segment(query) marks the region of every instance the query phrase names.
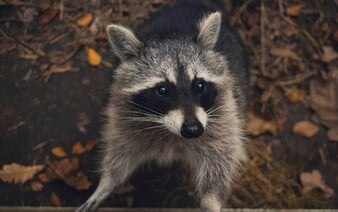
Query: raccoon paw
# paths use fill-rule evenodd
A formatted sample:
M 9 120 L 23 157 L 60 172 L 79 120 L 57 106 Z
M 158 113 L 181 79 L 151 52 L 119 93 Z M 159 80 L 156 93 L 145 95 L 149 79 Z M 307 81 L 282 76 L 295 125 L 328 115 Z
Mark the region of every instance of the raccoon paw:
M 77 212 L 92 212 L 96 211 L 97 207 L 95 200 L 94 202 L 90 202 L 88 201 L 86 202 L 74 211 Z

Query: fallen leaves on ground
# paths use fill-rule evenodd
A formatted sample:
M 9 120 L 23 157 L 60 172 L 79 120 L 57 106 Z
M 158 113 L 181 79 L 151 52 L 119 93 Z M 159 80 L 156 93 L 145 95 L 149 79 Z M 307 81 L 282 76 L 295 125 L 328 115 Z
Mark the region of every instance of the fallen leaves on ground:
M 58 179 L 62 180 L 68 185 L 78 190 L 83 190 L 88 189 L 91 185 L 87 177 L 83 172 L 84 171 L 79 170 L 79 159 L 75 157 L 74 157 L 70 159 L 69 158 L 65 158 L 61 160 L 57 160 L 50 162 L 49 166 L 46 170 L 45 173 L 47 177 L 48 181 L 52 181 Z
M 316 125 L 308 121 L 298 121 L 293 127 L 293 132 L 298 135 L 302 136 L 306 138 L 310 138 L 314 136 L 319 131 L 319 127 Z
M 338 141 L 338 81 L 338 63 L 333 63 L 329 66 L 330 70 L 326 80 L 318 78 L 311 80 L 310 85 L 311 104 L 316 113 L 315 116 L 315 120 L 317 120 L 322 124 L 328 127 L 329 129 L 327 134 L 330 140 L 334 141 Z
M 39 17 L 39 22 L 42 24 L 46 24 L 53 20 L 57 14 L 58 12 L 58 5 L 55 1 L 51 6 L 42 12 Z
M 78 19 L 77 18 L 76 24 L 79 26 L 83 26 L 81 27 L 87 26 L 92 22 L 93 18 L 93 14 L 92 13 L 88 13 L 84 15 Z
M 62 158 L 60 157 L 64 157 L 66 156 L 66 152 L 64 151 L 62 147 L 54 147 L 54 149 L 53 147 L 51 151 L 52 153 L 52 154 L 56 156 Z
M 83 154 L 86 150 L 86 149 L 81 142 L 77 141 L 79 142 L 76 142 L 73 146 L 72 150 L 72 154 L 76 155 Z
M 62 203 L 60 198 L 56 193 L 52 192 L 51 195 L 50 199 L 51 205 L 55 207 L 59 207 L 62 206 Z
M 313 170 L 312 172 L 304 172 L 300 174 L 300 180 L 303 187 L 302 192 L 305 194 L 311 191 L 316 188 L 317 188 L 321 189 L 324 193 L 325 198 L 330 198 L 334 196 L 335 194 L 334 190 L 326 185 L 322 178 L 322 177 L 321 173 L 317 170 Z
M 0 170 L 0 179 L 7 183 L 22 184 L 33 178 L 36 174 L 44 168 L 44 165 L 25 166 L 15 163 L 10 163 L 12 164 L 4 165 L 2 170 Z
M 298 16 L 301 12 L 304 7 L 304 4 L 295 4 L 297 5 L 292 5 L 289 7 L 288 7 L 286 11 L 288 15 L 293 16 Z
M 88 152 L 92 150 L 98 143 L 98 141 L 96 140 L 91 140 L 87 142 L 86 141 L 85 147 Z
M 271 120 L 267 120 L 265 119 L 259 115 L 252 111 L 251 110 L 248 114 L 248 122 L 247 129 L 250 134 L 255 135 L 259 135 L 268 132 L 275 134 L 277 131 L 277 124 L 275 121 Z
M 44 185 L 41 183 L 37 181 L 32 181 L 30 184 L 31 190 L 34 191 L 41 191 L 43 189 Z
M 97 53 L 94 49 L 90 48 L 87 50 L 88 62 L 89 64 L 93 66 L 97 66 L 101 63 L 102 59 L 99 53 Z
M 306 95 L 306 94 L 305 90 L 298 89 L 298 88 L 293 87 L 291 88 L 287 90 L 286 89 L 286 94 L 288 98 L 291 102 L 295 103 L 303 101 Z

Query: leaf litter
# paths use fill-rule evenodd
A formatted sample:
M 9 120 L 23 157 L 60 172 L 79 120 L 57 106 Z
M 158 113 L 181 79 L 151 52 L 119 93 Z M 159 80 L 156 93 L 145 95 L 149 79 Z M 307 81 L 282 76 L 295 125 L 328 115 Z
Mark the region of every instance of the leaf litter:
M 332 86 L 335 79 L 326 69 L 330 70 L 334 69 L 332 65 L 337 58 L 330 36 L 337 41 L 338 33 L 327 20 L 322 8 L 313 6 L 311 1 L 299 4 L 295 4 L 285 1 L 279 1 L 275 4 L 269 4 L 265 1 L 258 2 L 247 0 L 232 12 L 232 24 L 239 26 L 240 33 L 252 58 L 252 86 L 254 93 L 252 99 L 256 113 L 251 107 L 249 114 L 248 132 L 256 138 L 251 137 L 250 160 L 246 165 L 246 173 L 235 187 L 234 192 L 229 202 L 232 207 L 272 207 L 295 208 L 313 207 L 317 208 L 328 207 L 326 202 L 313 191 L 301 192 L 303 188 L 297 180 L 302 169 L 297 169 L 284 161 L 277 160 L 271 149 L 274 140 L 279 134 L 281 126 L 290 116 L 285 106 L 286 99 L 294 105 L 308 106 L 309 98 L 315 113 L 314 121 L 328 127 L 328 136 L 332 140 L 338 136 L 333 112 L 336 108 L 332 99 Z M 106 65 L 103 54 L 108 48 L 104 31 L 104 26 L 110 22 L 135 25 L 141 23 L 148 18 L 150 14 L 159 8 L 151 3 L 163 5 L 171 2 L 163 0 L 141 1 L 131 5 L 124 1 L 111 1 L 111 5 L 102 8 L 77 6 L 78 10 L 74 12 L 62 9 L 61 2 L 37 7 L 22 7 L 19 1 L 6 1 L 4 5 L 14 5 L 21 8 L 27 24 L 33 23 L 35 19 L 43 26 L 52 26 L 46 28 L 46 33 L 32 36 L 24 33 L 15 35 L 15 39 L 10 39 L 11 35 L 6 31 L 5 43 L 12 43 L 4 52 L 9 52 L 15 49 L 19 51 L 19 55 L 37 64 L 41 62 L 46 63 L 46 67 L 36 70 L 41 72 L 47 81 L 51 75 L 79 70 L 78 64 L 88 64 L 93 66 Z M 32 190 L 40 189 L 41 185 L 35 183 L 38 179 L 43 185 L 57 179 L 77 189 L 85 189 L 90 183 L 80 168 L 78 157 L 92 150 L 98 144 L 95 139 L 72 148 L 72 155 L 66 155 L 52 161 L 47 161 L 47 169 L 42 173 L 38 174 L 36 180 L 31 181 Z M 309 17 L 320 17 L 311 24 L 311 30 L 303 25 L 302 20 Z M 53 206 L 61 206 L 61 200 L 56 193 L 52 193 L 50 199 Z M 55 35 L 53 27 L 63 23 L 66 34 Z M 103 46 L 98 45 L 102 40 L 106 40 Z M 41 45 L 39 39 L 48 40 Z M 325 155 L 326 149 L 322 149 L 321 155 Z M 74 181 L 82 181 L 82 185 L 78 185 Z M 59 16 L 60 22 L 54 21 Z M 94 50 L 89 55 L 88 49 Z M 38 16 L 35 11 L 41 11 Z M 62 45 L 60 53 L 52 54 L 59 51 Z M 279 145 L 284 145 L 282 140 Z M 129 200 L 129 205 L 134 204 Z

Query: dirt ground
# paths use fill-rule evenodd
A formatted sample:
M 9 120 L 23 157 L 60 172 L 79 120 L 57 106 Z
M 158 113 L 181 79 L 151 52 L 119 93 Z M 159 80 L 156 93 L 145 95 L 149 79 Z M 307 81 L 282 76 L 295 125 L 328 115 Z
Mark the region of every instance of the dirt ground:
M 98 158 L 97 146 L 102 119 L 100 112 L 104 107 L 115 61 L 107 43 L 104 27 L 109 23 L 120 23 L 133 27 L 147 20 L 150 15 L 165 5 L 174 3 L 169 0 L 151 0 L 139 1 L 117 0 L 67 1 L 5 0 L 0 2 L 0 199 L 0 205 L 41 206 L 77 206 L 84 202 L 94 190 L 98 182 L 98 175 L 95 170 Z M 338 208 L 338 55 L 337 0 L 286 1 L 242 0 L 238 1 L 222 1 L 229 12 L 229 20 L 238 30 L 250 56 L 250 100 L 248 130 L 249 161 L 244 167 L 242 176 L 233 187 L 233 193 L 228 202 L 228 207 L 243 208 Z M 152 164 L 142 168 L 124 185 L 116 189 L 103 206 L 120 207 L 198 207 L 198 203 L 194 198 L 194 190 L 184 170 L 178 164 L 163 169 Z M 8 171 L 6 165 L 15 169 Z M 25 166 L 17 167 L 13 163 Z

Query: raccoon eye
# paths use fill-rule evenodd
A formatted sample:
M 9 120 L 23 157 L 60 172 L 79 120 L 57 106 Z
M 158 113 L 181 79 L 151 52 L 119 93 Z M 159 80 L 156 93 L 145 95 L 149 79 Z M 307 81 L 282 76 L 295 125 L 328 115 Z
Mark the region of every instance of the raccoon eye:
M 198 81 L 200 82 L 197 82 L 195 86 L 197 88 L 195 88 L 198 93 L 200 93 L 204 91 L 205 86 L 203 81 Z
M 164 86 L 160 86 L 156 88 L 156 93 L 160 96 L 164 96 L 168 94 L 168 88 Z

